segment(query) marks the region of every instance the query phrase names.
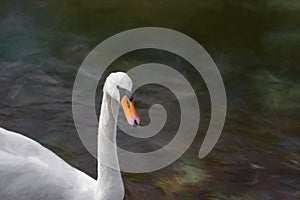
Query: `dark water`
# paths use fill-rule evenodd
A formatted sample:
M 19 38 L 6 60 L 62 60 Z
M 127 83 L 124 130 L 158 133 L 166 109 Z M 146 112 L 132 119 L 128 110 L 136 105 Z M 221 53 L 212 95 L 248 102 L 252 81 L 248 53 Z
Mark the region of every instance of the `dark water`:
M 187 34 L 202 44 L 215 61 L 224 79 L 228 100 L 228 111 L 225 127 L 219 142 L 209 156 L 202 160 L 198 159 L 197 154 L 210 119 L 210 104 L 208 92 L 203 81 L 184 60 L 162 51 L 133 52 L 118 59 L 109 70 L 126 70 L 135 65 L 155 61 L 170 65 L 177 69 L 189 79 L 197 93 L 200 104 L 201 118 L 198 136 L 185 155 L 168 167 L 153 173 L 141 174 L 123 174 L 128 199 L 227 199 L 247 199 L 300 199 L 300 137 L 299 133 L 300 89 L 299 79 L 300 65 L 300 2 L 296 0 L 257 0 L 251 1 L 216 0 L 208 1 L 198 0 L 176 1 L 172 0 L 160 1 L 137 0 L 129 1 L 77 1 L 40 0 L 16 1 L 1 0 L 0 12 L 0 126 L 22 133 L 38 141 L 73 165 L 96 178 L 96 161 L 85 149 L 81 143 L 75 129 L 71 109 L 71 99 L 73 83 L 78 69 L 85 56 L 98 44 L 109 36 L 128 29 L 146 26 L 154 26 L 170 28 Z M 155 85 L 149 85 L 137 91 L 137 102 L 141 116 L 147 121 L 147 109 L 152 103 L 162 102 L 171 95 L 166 89 Z M 178 120 L 177 101 L 170 100 L 166 103 L 173 114 L 174 119 L 170 120 L 163 136 L 149 141 L 136 141 L 135 151 L 152 150 L 167 142 L 171 139 Z M 95 100 L 99 106 L 100 98 Z M 126 147 L 126 138 L 122 144 Z

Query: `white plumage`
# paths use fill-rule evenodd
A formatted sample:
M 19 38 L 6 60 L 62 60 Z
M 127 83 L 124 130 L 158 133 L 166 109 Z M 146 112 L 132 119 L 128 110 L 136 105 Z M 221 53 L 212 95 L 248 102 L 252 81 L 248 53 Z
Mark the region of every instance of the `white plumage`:
M 124 196 L 124 189 L 120 171 L 111 168 L 101 163 L 101 157 L 105 156 L 109 154 L 113 159 L 117 159 L 117 152 L 115 148 L 109 150 L 103 143 L 102 138 L 108 137 L 115 142 L 116 138 L 116 127 L 120 95 L 117 90 L 116 85 L 131 91 L 132 86 L 132 82 L 126 73 L 117 72 L 110 75 L 106 80 L 103 90 L 103 97 L 98 134 L 98 179 L 96 180 L 84 173 L 74 168 L 52 152 L 33 140 L 22 135 L 0 128 L 0 199 L 3 200 L 121 200 Z

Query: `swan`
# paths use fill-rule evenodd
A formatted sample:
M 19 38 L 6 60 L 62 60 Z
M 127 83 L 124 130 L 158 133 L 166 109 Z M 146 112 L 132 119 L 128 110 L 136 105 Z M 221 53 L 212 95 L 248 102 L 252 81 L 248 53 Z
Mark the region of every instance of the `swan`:
M 98 146 L 98 166 L 97 168 L 98 176 L 96 180 L 86 174 L 71 166 L 51 151 L 33 140 L 20 134 L 0 128 L 0 199 L 3 200 L 120 200 L 124 198 L 124 187 L 120 171 L 109 167 L 101 162 L 101 157 L 107 155 L 112 156 L 113 159 L 117 159 L 117 152 L 116 148 L 112 149 L 103 144 L 104 137 L 108 138 L 116 145 L 116 126 L 119 106 L 122 105 L 125 116 L 129 124 L 135 126 L 140 125 L 140 120 L 135 109 L 133 100 L 130 95 L 132 88 L 132 81 L 126 73 L 120 72 L 110 73 L 106 80 L 103 87 L 103 96 L 99 121 L 97 142 Z

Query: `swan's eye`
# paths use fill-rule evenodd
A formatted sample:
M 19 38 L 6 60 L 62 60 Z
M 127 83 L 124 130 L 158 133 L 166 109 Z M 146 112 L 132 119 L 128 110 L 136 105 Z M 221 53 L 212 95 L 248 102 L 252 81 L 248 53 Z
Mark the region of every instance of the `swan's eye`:
M 132 101 L 130 102 L 134 101 L 134 96 L 132 95 L 129 99 L 129 101 Z

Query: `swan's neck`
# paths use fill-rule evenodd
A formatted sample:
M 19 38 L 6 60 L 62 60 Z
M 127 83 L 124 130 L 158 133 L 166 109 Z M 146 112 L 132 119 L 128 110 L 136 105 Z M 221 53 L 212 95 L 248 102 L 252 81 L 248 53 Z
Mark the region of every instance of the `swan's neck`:
M 119 108 L 119 104 L 113 99 L 105 92 L 103 92 L 103 97 L 100 116 L 99 122 L 98 137 L 98 181 L 97 189 L 96 200 L 122 200 L 124 196 L 124 188 L 120 171 L 119 166 L 116 145 L 116 131 L 117 119 Z M 117 170 L 107 166 L 107 161 L 117 167 Z

